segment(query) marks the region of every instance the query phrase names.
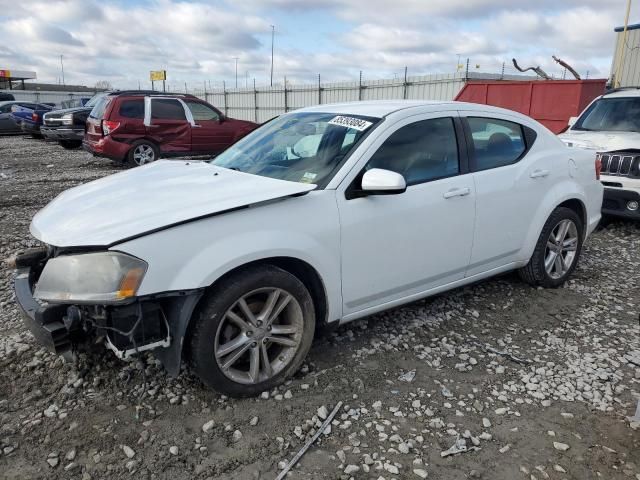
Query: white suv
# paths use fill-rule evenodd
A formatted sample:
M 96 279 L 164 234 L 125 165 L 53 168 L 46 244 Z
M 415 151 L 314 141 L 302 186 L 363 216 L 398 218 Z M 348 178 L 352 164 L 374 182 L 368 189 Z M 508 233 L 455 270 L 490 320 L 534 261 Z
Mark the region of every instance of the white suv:
M 206 385 L 232 396 L 253 395 L 279 384 L 299 368 L 310 348 L 316 325 L 343 323 L 516 268 L 526 282 L 546 287 L 560 286 L 576 267 L 583 242 L 599 222 L 603 187 L 596 179 L 595 154 L 566 147 L 556 136 L 527 116 L 494 107 L 451 102 L 436 103 L 395 101 L 324 105 L 290 112 L 264 125 L 211 161 L 160 161 L 65 191 L 34 217 L 30 231 L 44 246 L 17 256 L 16 296 L 34 336 L 60 353 L 88 336 L 104 336 L 109 347 L 122 359 L 144 350 L 154 350 L 171 374 L 178 374 L 183 354 Z
M 602 183 L 605 187 L 602 214 L 640 220 L 640 90 L 635 87 L 614 90 L 595 99 L 579 117 L 570 119 L 570 128 L 559 137 L 570 146 L 596 151 L 601 162 Z

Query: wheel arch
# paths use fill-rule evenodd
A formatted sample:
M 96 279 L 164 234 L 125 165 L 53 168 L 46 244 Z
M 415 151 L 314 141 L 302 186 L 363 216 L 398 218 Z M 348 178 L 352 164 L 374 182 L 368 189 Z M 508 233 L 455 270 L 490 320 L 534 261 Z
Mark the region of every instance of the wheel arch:
M 298 258 L 285 256 L 276 256 L 256 260 L 234 267 L 214 281 L 206 290 L 211 290 L 222 284 L 228 277 L 242 270 L 255 268 L 261 265 L 271 265 L 282 269 L 298 278 L 305 286 L 309 292 L 313 300 L 317 323 L 324 324 L 328 322 L 328 298 L 324 283 L 318 271 L 311 265 L 307 262 Z
M 223 284 L 226 279 L 240 271 L 255 268 L 261 265 L 271 265 L 282 269 L 293 275 L 303 283 L 311 295 L 316 313 L 316 328 L 328 325 L 328 297 L 322 278 L 314 267 L 307 262 L 295 257 L 275 256 L 252 261 L 233 268 L 215 280 L 212 284 L 205 288 L 204 292 L 210 291 Z M 180 339 L 181 346 L 178 358 L 173 360 L 177 362 L 176 375 L 181 363 L 181 359 L 186 352 L 181 350 L 188 348 L 189 341 L 184 341 L 190 337 L 194 324 L 193 320 L 202 306 L 202 299 L 206 296 L 201 294 L 186 323 L 182 328 L 183 332 Z
M 587 230 L 588 223 L 586 206 L 584 204 L 580 199 L 576 198 L 572 198 L 562 202 L 554 208 L 564 207 L 573 210 L 578 216 L 581 220 L 583 225 L 583 235 L 585 235 Z
M 274 256 L 251 261 L 235 267 L 231 269 L 219 277 L 211 284 L 205 288 L 205 292 L 213 290 L 224 283 L 226 279 L 242 270 L 252 269 L 264 265 L 271 265 L 282 269 L 293 275 L 303 283 L 309 292 L 312 298 L 316 315 L 316 326 L 321 327 L 329 323 L 328 312 L 329 312 L 328 297 L 323 280 L 317 270 L 307 262 L 298 258 L 285 256 Z M 193 324 L 193 320 L 196 316 L 201 304 L 203 296 L 199 300 L 192 313 L 187 323 L 184 333 L 183 338 L 189 338 Z

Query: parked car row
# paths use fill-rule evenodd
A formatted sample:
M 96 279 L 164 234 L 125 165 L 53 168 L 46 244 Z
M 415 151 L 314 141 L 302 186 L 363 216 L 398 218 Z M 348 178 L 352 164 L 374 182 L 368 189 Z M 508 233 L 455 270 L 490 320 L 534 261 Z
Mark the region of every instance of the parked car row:
M 58 110 L 51 105 L 9 101 L 0 104 L 0 131 L 7 133 L 24 132 L 35 138 L 44 138 L 49 141 L 58 142 L 62 147 L 70 149 L 83 147 L 93 155 L 137 166 L 152 162 L 162 157 L 174 157 L 200 155 L 217 155 L 258 126 L 256 123 L 227 117 L 212 105 L 192 95 L 133 90 L 98 93 L 84 104 Z

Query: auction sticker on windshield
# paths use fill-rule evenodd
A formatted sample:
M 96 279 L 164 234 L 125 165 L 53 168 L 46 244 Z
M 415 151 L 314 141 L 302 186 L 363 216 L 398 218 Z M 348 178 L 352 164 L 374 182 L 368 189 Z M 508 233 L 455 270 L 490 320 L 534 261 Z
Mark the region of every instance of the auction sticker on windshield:
M 328 124 L 350 128 L 360 131 L 364 131 L 372 125 L 372 122 L 353 117 L 341 116 L 337 116 L 328 122 Z

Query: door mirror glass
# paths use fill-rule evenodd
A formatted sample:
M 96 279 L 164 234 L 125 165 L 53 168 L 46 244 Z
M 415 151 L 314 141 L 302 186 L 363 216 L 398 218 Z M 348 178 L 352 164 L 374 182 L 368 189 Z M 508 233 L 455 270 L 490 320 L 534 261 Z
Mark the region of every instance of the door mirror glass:
M 374 168 L 365 172 L 362 178 L 361 187 L 362 191 L 371 194 L 383 195 L 384 194 L 396 194 L 406 192 L 406 182 L 404 178 L 401 174 L 389 170 Z
M 572 116 L 574 117 L 570 117 L 568 121 L 568 126 L 571 127 L 577 122 L 578 117 Z

